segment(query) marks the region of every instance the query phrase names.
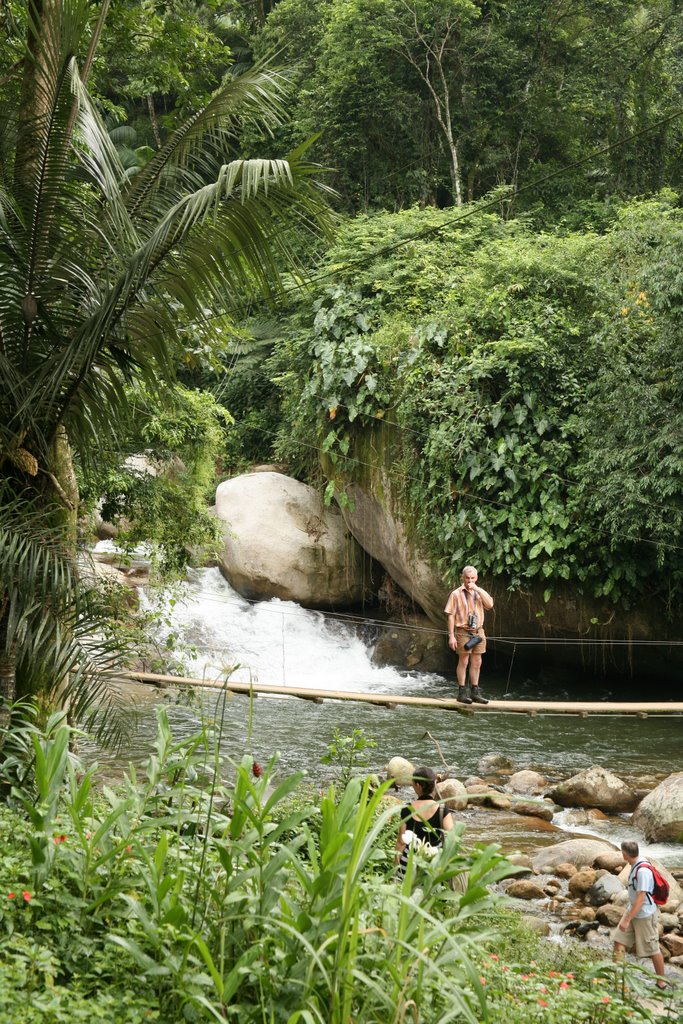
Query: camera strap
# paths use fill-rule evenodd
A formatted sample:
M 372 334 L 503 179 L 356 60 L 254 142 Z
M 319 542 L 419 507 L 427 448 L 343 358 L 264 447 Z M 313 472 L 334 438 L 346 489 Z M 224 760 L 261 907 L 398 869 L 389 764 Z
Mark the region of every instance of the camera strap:
M 469 628 L 470 607 L 469 602 L 470 593 L 463 587 L 462 590 L 465 606 L 465 614 L 464 618 L 468 625 L 467 628 Z M 472 614 L 474 614 L 478 625 L 477 604 L 477 599 L 478 595 L 476 593 L 472 595 L 473 599 L 473 607 Z

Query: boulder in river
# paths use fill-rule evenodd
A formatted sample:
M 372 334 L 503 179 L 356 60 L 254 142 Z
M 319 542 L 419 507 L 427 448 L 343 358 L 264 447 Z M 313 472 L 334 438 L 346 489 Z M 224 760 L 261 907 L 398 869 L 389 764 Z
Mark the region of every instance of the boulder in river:
M 463 784 L 459 780 L 452 778 L 448 778 L 437 784 L 437 793 L 440 799 L 445 801 L 445 806 L 451 810 L 462 810 L 467 806 L 468 798 L 467 792 Z
M 671 775 L 663 781 L 642 800 L 635 811 L 633 821 L 635 827 L 643 832 L 649 842 L 683 842 L 683 771 Z
M 477 772 L 481 775 L 487 775 L 503 771 L 510 771 L 515 767 L 510 758 L 505 755 L 498 753 L 490 753 L 481 757 L 477 765 Z
M 528 799 L 530 800 L 515 800 L 512 804 L 512 809 L 515 813 L 528 816 L 539 817 L 548 822 L 552 821 L 554 814 L 553 805 L 545 801 Z
M 624 891 L 624 884 L 614 875 L 610 873 L 606 873 L 597 879 L 586 892 L 584 898 L 589 905 L 596 907 L 601 906 L 609 902 L 613 902 L 613 897 Z
M 407 786 L 412 784 L 413 777 L 415 770 L 415 766 L 405 758 L 397 756 L 391 758 L 386 767 L 387 779 L 393 779 L 396 784 L 400 786 Z
M 620 852 L 615 850 L 608 850 L 596 857 L 593 863 L 594 867 L 607 870 L 613 873 L 619 873 L 624 868 L 625 862 Z
M 637 797 L 627 784 L 602 766 L 594 765 L 555 787 L 548 796 L 563 807 L 593 807 L 612 813 L 616 813 L 633 810 L 637 803 Z
M 219 566 L 233 587 L 245 598 L 257 600 L 275 598 L 296 601 L 308 607 L 331 609 L 359 603 L 376 589 L 372 563 L 349 532 L 338 509 L 325 507 L 321 495 L 313 488 L 278 472 L 246 473 L 219 484 L 216 495 L 215 516 L 224 523 L 224 544 Z
M 583 868 L 570 878 L 568 884 L 568 891 L 570 896 L 575 899 L 583 898 L 596 881 L 596 872 L 590 868 Z
M 593 839 L 574 839 L 558 843 L 538 851 L 533 859 L 533 865 L 535 870 L 542 872 L 554 869 L 558 865 L 566 863 L 572 864 L 577 867 L 588 864 L 592 864 L 599 854 L 614 847 L 605 840 Z
M 514 898 L 527 900 L 544 899 L 546 895 L 541 887 L 536 883 L 528 879 L 518 879 L 511 882 L 505 890 L 507 895 Z
M 526 793 L 535 794 L 541 793 L 546 787 L 547 783 L 546 779 L 538 773 L 531 770 L 520 770 L 512 775 L 507 782 L 507 787 L 514 792 L 522 794 Z
M 609 903 L 600 907 L 597 912 L 597 920 L 602 924 L 611 928 L 616 927 L 624 914 L 624 908 Z

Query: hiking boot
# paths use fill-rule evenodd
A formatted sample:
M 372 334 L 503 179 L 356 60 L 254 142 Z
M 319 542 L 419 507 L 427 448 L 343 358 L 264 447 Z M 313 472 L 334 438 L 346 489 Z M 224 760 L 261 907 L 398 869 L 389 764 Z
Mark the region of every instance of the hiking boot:
M 472 687 L 472 698 L 470 702 L 480 704 L 487 704 L 490 702 L 484 697 L 483 697 L 478 686 L 476 687 Z
M 465 704 L 472 704 L 472 699 L 467 695 L 467 686 L 459 686 L 458 691 L 457 702 Z

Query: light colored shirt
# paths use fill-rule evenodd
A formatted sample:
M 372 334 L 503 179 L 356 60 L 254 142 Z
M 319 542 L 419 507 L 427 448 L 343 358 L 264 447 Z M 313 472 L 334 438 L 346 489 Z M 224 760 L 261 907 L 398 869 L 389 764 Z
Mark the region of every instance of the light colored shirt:
M 444 612 L 448 615 L 453 615 L 455 628 L 462 629 L 469 629 L 469 616 L 473 613 L 476 617 L 476 628 L 483 627 L 485 614 L 485 604 L 490 609 L 493 605 L 493 598 L 482 588 L 478 586 L 479 594 L 467 591 L 465 587 L 461 586 L 450 593 Z
M 637 893 L 641 891 L 651 895 L 654 890 L 654 878 L 647 861 L 639 860 L 631 868 L 627 884 L 629 903 L 631 907 L 635 901 Z M 635 918 L 646 918 L 656 913 L 657 907 L 650 895 L 646 895 L 643 903 Z

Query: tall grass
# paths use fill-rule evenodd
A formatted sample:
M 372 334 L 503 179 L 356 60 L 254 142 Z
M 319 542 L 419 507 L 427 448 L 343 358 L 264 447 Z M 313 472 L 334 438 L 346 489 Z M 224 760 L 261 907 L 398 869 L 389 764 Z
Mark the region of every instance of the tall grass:
M 450 833 L 438 858 L 424 866 L 410 860 L 404 880 L 396 881 L 388 836 L 394 834 L 398 807 L 385 799 L 386 787 L 372 788 L 369 781 L 353 779 L 337 794 L 332 786 L 318 801 L 301 807 L 295 795 L 302 776 L 279 779 L 274 761 L 256 778 L 251 757 L 227 765 L 219 756 L 216 730 L 207 726 L 189 741 L 174 742 L 164 710 L 159 710 L 156 746 L 143 774 L 130 769 L 120 787 L 95 789 L 96 769 L 85 772 L 67 753 L 69 728 L 63 718 L 51 721 L 47 733 L 32 736 L 33 774 L 13 790 L 29 819 L 31 909 L 41 908 L 43 944 L 51 951 L 52 982 L 95 992 L 130 984 L 131 973 L 165 1022 L 241 1020 L 242 1024 L 385 1024 L 407 1020 L 478 1023 L 489 1021 L 486 994 L 472 959 L 484 936 L 477 915 L 496 901 L 488 886 L 513 870 L 492 845 L 464 855 L 461 828 Z M 32 921 L 3 906 L 0 919 L 6 930 L 27 932 Z M 469 880 L 464 894 L 450 890 L 448 879 L 465 871 Z M 84 968 L 80 953 L 88 948 L 93 968 Z

